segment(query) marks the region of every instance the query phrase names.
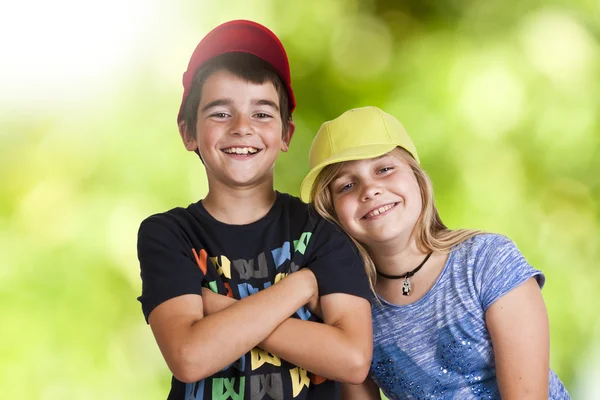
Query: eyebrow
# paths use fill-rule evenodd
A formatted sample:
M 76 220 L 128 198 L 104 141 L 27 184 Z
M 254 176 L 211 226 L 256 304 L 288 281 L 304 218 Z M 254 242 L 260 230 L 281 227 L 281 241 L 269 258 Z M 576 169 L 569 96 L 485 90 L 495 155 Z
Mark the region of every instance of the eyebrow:
M 272 108 L 276 111 L 279 111 L 279 107 L 278 104 L 270 100 L 266 99 L 254 99 L 256 100 L 252 100 L 252 104 L 257 105 L 263 105 L 268 106 Z
M 228 106 L 232 104 L 233 100 L 229 98 L 221 98 L 208 103 L 202 107 L 201 111 L 204 112 L 212 108 L 220 106 Z M 280 107 L 274 102 L 270 100 L 266 99 L 255 99 L 250 102 L 254 105 L 264 105 L 272 108 L 278 112 Z
M 347 176 L 353 175 L 352 174 L 352 173 L 345 171 L 342 170 L 342 172 L 338 174 L 332 179 L 330 183 L 333 183 L 338 180 Z M 386 153 L 382 155 L 377 157 L 372 158 L 373 161 L 377 161 L 388 156 L 389 154 L 390 153 Z
M 221 98 L 208 103 L 203 107 L 201 111 L 203 112 L 215 107 L 220 106 L 225 106 L 233 104 L 233 100 L 228 98 Z
M 343 172 L 343 173 L 337 175 L 331 180 L 330 184 L 334 184 L 338 181 L 347 176 L 351 175 L 351 174 L 347 172 Z

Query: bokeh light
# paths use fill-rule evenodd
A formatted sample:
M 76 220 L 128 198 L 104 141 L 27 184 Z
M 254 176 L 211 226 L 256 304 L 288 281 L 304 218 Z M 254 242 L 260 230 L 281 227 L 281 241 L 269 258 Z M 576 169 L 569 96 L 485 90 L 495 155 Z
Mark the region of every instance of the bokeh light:
M 308 148 L 320 124 L 355 106 L 376 105 L 399 117 L 415 141 L 424 167 L 433 179 L 438 207 L 445 222 L 452 227 L 478 228 L 505 234 L 514 239 L 531 264 L 544 271 L 548 280 L 543 290 L 551 325 L 551 365 L 576 399 L 591 400 L 600 397 L 600 324 L 597 308 L 600 279 L 597 263 L 600 245 L 600 85 L 600 22 L 598 1 L 578 0 L 488 2 L 357 0 L 255 1 L 109 0 L 99 3 L 28 0 L 3 4 L 0 14 L 0 240 L 0 301 L 3 317 L 0 348 L 0 385 L 4 398 L 63 399 L 165 399 L 171 377 L 136 301 L 141 289 L 135 237 L 141 220 L 154 213 L 198 201 L 207 191 L 201 162 L 181 145 L 175 121 L 181 95 L 181 75 L 199 39 L 218 23 L 237 18 L 253 19 L 272 28 L 281 38 L 289 54 L 298 107 L 293 116 L 297 126 L 290 152 L 282 155 L 276 165 L 276 189 L 296 194 L 308 167 Z

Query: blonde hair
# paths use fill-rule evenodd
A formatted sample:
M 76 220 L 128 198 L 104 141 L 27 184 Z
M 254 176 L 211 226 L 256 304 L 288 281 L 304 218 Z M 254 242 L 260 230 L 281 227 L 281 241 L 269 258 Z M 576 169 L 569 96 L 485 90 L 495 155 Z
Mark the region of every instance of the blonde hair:
M 478 230 L 461 229 L 453 230 L 448 229 L 441 219 L 434 203 L 433 187 L 428 176 L 418 163 L 407 151 L 400 147 L 396 147 L 389 153 L 408 164 L 415 175 L 420 191 L 422 203 L 421 212 L 412 233 L 418 250 L 424 253 L 434 251 L 449 253 L 454 246 L 482 232 Z M 329 185 L 345 163 L 341 162 L 327 166 L 320 172 L 313 185 L 311 192 L 311 197 L 315 210 L 323 217 L 341 226 L 333 205 L 333 198 Z M 365 246 L 353 238 L 351 238 L 356 245 L 363 259 L 368 277 L 373 291 L 377 277 L 376 267 Z

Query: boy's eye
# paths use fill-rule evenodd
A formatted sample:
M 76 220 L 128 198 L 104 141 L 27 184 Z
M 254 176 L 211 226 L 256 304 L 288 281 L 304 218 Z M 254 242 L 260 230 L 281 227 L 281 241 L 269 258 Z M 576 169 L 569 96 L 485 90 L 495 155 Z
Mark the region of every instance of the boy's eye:
M 225 118 L 229 115 L 223 112 L 216 112 L 218 113 L 214 113 L 210 116 L 214 117 L 219 118 Z
M 268 114 L 264 113 L 259 113 L 255 114 L 256 117 L 260 119 L 270 118 L 272 117 Z

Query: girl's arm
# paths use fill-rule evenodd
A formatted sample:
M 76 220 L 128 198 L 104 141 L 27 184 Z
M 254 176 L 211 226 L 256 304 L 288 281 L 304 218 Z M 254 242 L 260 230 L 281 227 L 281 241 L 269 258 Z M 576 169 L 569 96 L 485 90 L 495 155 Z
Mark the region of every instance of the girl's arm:
M 349 384 L 345 383 L 340 385 L 341 391 L 341 395 L 340 400 L 381 400 L 380 392 L 379 389 L 371 379 L 369 377 L 361 384 L 357 385 Z
M 320 323 L 293 318 L 289 318 L 282 323 L 264 340 L 258 344 L 259 347 L 311 372 L 329 379 L 357 384 L 362 383 L 368 374 L 372 353 L 372 327 L 370 303 L 365 299 L 343 293 L 336 293 L 320 297 L 320 306 L 324 323 Z M 209 315 L 213 313 L 219 314 L 221 310 L 237 302 L 236 300 L 214 293 L 207 289 L 203 289 L 203 301 L 205 313 Z
M 495 359 L 498 384 L 502 400 L 548 399 L 549 371 L 549 326 L 547 313 L 540 289 L 535 278 L 530 278 L 526 282 L 512 290 L 492 304 L 486 311 L 486 322 L 492 341 Z

